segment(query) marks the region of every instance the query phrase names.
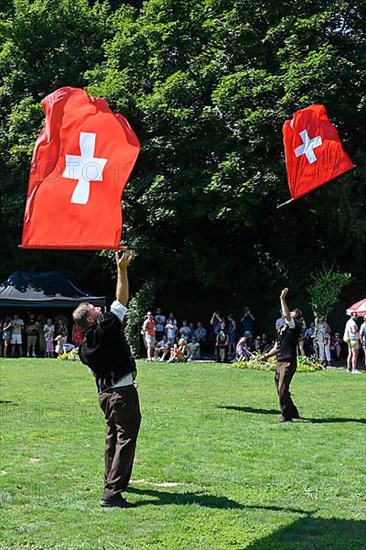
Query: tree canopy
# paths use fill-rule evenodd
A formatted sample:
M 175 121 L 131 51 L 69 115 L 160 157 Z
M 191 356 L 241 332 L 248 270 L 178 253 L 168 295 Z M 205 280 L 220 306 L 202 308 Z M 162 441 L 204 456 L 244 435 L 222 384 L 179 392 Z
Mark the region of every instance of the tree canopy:
M 248 303 L 261 314 L 276 315 L 279 288 L 289 286 L 301 306 L 309 302 L 309 278 L 323 265 L 352 273 L 353 285 L 347 292 L 365 291 L 364 266 L 366 262 L 366 193 L 364 136 L 366 116 L 366 8 L 364 2 L 325 1 L 197 0 L 149 0 L 142 2 L 67 0 L 15 0 L 2 3 L 3 16 L 0 25 L 0 151 L 1 227 L 2 232 L 0 276 L 4 277 L 16 267 L 37 268 L 56 263 L 88 282 L 95 270 L 109 265 L 104 254 L 19 251 L 30 156 L 44 117 L 39 100 L 59 87 L 69 85 L 85 87 L 94 95 L 105 97 L 113 109 L 127 117 L 141 141 L 141 154 L 124 194 L 124 241 L 139 253 L 132 269 L 132 288 L 137 291 L 147 280 L 152 280 L 161 306 L 196 317 L 214 305 L 225 310 L 240 310 Z M 292 204 L 277 210 L 276 206 L 288 198 L 281 128 L 293 112 L 314 103 L 324 104 L 357 168 Z M 110 285 L 108 267 L 94 284 L 93 292 L 104 292 L 98 285 Z

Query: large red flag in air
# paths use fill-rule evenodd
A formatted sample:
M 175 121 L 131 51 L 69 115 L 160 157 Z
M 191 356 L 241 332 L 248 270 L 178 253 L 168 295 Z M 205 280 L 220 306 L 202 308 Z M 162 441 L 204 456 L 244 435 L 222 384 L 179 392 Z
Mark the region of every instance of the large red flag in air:
M 69 87 L 64 87 L 47 96 L 42 102 L 46 117 L 45 125 L 36 142 L 31 165 L 23 231 L 22 248 L 91 249 L 119 249 L 122 226 L 121 196 L 140 150 L 140 144 L 128 121 L 121 115 L 113 113 L 104 99 L 89 97 L 85 90 Z
M 351 169 L 355 166 L 343 149 L 338 133 L 328 118 L 325 107 L 321 105 L 313 105 L 293 113 L 293 119 L 285 121 L 283 128 L 283 134 L 288 182 L 292 199 L 296 199 Z

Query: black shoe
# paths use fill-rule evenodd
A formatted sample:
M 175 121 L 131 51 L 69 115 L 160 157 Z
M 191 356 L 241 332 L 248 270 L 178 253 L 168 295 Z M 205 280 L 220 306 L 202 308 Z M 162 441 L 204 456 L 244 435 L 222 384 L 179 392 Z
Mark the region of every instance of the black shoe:
M 279 421 L 281 423 L 293 422 L 292 421 L 292 419 L 288 419 L 282 416 Z
M 109 499 L 101 499 L 100 502 L 100 506 L 105 507 L 110 507 L 127 508 L 131 508 L 135 507 L 135 504 L 129 502 L 121 496 L 117 497 L 116 497 Z

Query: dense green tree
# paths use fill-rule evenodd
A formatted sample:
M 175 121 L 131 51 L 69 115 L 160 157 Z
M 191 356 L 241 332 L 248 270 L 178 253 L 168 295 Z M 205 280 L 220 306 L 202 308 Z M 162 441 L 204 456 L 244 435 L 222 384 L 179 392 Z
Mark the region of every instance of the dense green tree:
M 308 301 L 306 279 L 324 262 L 347 267 L 350 252 L 354 246 L 357 260 L 352 266 L 353 273 L 360 278 L 365 257 L 365 199 L 364 158 L 361 135 L 365 127 L 364 91 L 365 79 L 365 8 L 362 2 L 309 2 L 211 1 L 207 2 L 150 0 L 139 15 L 126 25 L 127 10 L 123 9 L 115 16 L 116 34 L 106 46 L 107 61 L 90 74 L 92 89 L 108 97 L 116 108 L 129 114 L 142 140 L 142 153 L 135 175 L 126 192 L 126 210 L 128 214 L 128 238 L 144 255 L 139 264 L 154 274 L 164 295 L 173 300 L 179 280 L 181 288 L 199 288 L 200 293 L 180 298 L 187 308 L 198 301 L 241 305 L 249 299 L 262 304 L 263 309 L 273 303 L 273 295 L 285 281 L 294 288 L 301 302 Z M 357 170 L 287 207 L 277 210 L 276 205 L 288 197 L 281 134 L 282 123 L 296 110 L 317 102 L 326 104 L 331 119 L 339 128 L 346 148 L 358 166 Z
M 248 302 L 260 315 L 276 316 L 278 290 L 286 283 L 301 306 L 308 304 L 309 277 L 323 264 L 352 272 L 354 284 L 347 297 L 364 285 L 364 266 L 366 261 L 365 158 L 363 135 L 365 130 L 366 48 L 366 8 L 363 2 L 326 1 L 196 0 L 151 0 L 144 2 L 89 2 L 82 0 L 15 0 L 0 28 L 0 85 L 1 212 L 1 229 L 9 235 L 6 268 L 20 260 L 13 243 L 19 242 L 29 159 L 42 119 L 39 99 L 61 85 L 87 86 L 91 93 L 105 97 L 113 108 L 127 116 L 141 140 L 142 151 L 124 197 L 124 239 L 139 253 L 132 272 L 137 289 L 147 279 L 154 279 L 157 296 L 162 306 L 191 316 L 214 306 L 239 310 Z M 283 121 L 310 103 L 324 103 L 331 120 L 337 126 L 346 149 L 358 168 L 290 205 L 277 210 L 275 206 L 288 198 L 281 132 Z M 86 279 L 97 260 L 85 262 L 80 255 L 65 255 L 66 265 L 72 265 Z M 34 253 L 34 266 L 41 258 Z

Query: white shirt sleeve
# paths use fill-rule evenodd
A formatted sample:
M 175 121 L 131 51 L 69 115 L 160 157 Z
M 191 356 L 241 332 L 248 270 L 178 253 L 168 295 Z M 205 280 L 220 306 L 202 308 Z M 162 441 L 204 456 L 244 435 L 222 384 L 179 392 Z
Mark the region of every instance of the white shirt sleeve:
M 112 303 L 110 311 L 122 322 L 128 310 L 127 309 L 125 305 L 124 305 L 120 302 L 116 300 Z
M 292 329 L 295 328 L 295 321 L 292 317 L 289 322 L 286 318 L 285 321 L 286 325 L 290 328 Z

